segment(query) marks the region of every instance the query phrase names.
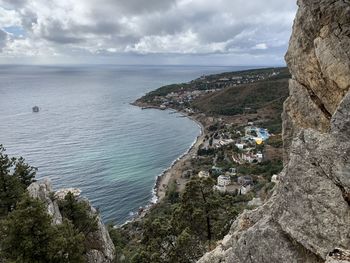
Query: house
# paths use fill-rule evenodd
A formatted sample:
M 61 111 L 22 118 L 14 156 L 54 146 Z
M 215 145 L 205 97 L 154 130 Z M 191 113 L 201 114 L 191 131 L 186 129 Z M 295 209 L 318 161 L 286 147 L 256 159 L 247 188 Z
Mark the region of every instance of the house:
M 231 184 L 231 178 L 228 176 L 224 175 L 220 175 L 217 179 L 217 185 L 222 186 L 226 186 Z
M 201 171 L 198 173 L 198 177 L 202 178 L 206 178 L 210 176 L 209 172 L 207 171 Z
M 234 174 L 232 175 L 236 175 L 237 169 L 234 167 L 233 167 L 229 169 L 229 173 Z
M 239 176 L 237 180 L 238 184 L 240 184 L 242 186 L 253 185 L 253 180 L 251 176 L 240 176 L 240 178 Z
M 221 139 L 223 140 L 219 140 L 219 144 L 222 146 L 228 145 L 234 142 L 234 140 L 230 139 Z
M 278 175 L 274 174 L 271 179 L 271 182 L 275 183 L 276 184 L 277 184 L 279 180 L 278 179 Z
M 212 174 L 214 175 L 218 175 L 222 174 L 222 168 L 220 168 L 215 166 L 214 165 L 211 169 Z
M 259 151 L 256 155 L 256 157 L 259 163 L 262 162 L 263 158 L 263 154 L 260 152 Z
M 246 195 L 251 189 L 251 185 L 244 186 L 242 185 L 239 190 L 239 194 L 242 195 Z
M 241 156 L 241 158 L 244 162 L 245 161 L 249 163 L 260 162 L 258 163 L 262 162 L 263 158 L 263 154 L 261 153 L 254 154 L 250 152 L 246 153 L 243 153 Z
M 242 156 L 242 160 L 247 162 L 249 163 L 253 163 L 255 159 L 255 156 L 253 154 L 249 153 L 243 153 Z
M 235 145 L 238 149 L 243 150 L 245 145 L 246 144 L 240 143 L 236 143 Z

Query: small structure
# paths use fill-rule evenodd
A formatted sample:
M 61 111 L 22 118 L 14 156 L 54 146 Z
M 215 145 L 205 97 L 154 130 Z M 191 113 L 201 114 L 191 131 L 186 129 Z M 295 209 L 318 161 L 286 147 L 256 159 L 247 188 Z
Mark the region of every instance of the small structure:
M 237 171 L 238 170 L 234 167 L 232 167 L 229 169 L 229 173 L 233 174 L 231 175 L 236 175 Z
M 261 153 L 253 154 L 255 153 L 248 152 L 247 153 L 243 153 L 241 156 L 241 159 L 246 162 L 251 163 L 257 163 L 255 162 L 261 163 L 263 159 L 263 154 Z
M 201 171 L 198 173 L 198 177 L 201 178 L 206 178 L 210 176 L 209 172 L 207 171 Z
M 38 106 L 34 106 L 33 108 L 32 106 L 32 111 L 35 113 L 39 112 L 39 110 L 40 110 Z
M 259 151 L 256 155 L 258 162 L 261 163 L 263 159 L 263 154 L 260 152 Z
M 251 189 L 251 185 L 244 186 L 242 185 L 239 190 L 239 194 L 242 195 L 246 195 Z
M 222 174 L 222 168 L 220 168 L 215 166 L 214 165 L 211 169 L 212 174 L 214 175 L 218 175 Z
M 231 179 L 230 176 L 222 175 L 220 175 L 217 179 L 217 185 L 214 186 L 213 189 L 223 193 L 227 192 L 227 185 L 228 187 L 231 183 Z
M 271 182 L 275 183 L 276 184 L 277 184 L 279 180 L 278 179 L 278 175 L 274 174 L 271 179 Z
M 253 180 L 251 176 L 239 176 L 237 180 L 238 184 L 243 185 L 241 186 L 253 185 Z
M 224 175 L 220 175 L 217 179 L 217 185 L 220 186 L 224 187 L 231 184 L 231 178 L 228 176 Z
M 238 149 L 243 150 L 245 145 L 245 144 L 240 143 L 236 143 L 235 145 Z

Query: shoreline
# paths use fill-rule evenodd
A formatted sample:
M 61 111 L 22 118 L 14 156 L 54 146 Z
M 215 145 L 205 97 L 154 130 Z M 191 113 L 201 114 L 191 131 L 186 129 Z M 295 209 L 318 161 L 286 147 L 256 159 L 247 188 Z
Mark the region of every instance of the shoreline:
M 165 196 L 167 188 L 172 179 L 180 179 L 176 176 L 180 171 L 178 166 L 182 166 L 184 162 L 191 158 L 192 155 L 196 155 L 200 144 L 202 143 L 205 136 L 205 130 L 203 124 L 193 117 L 183 112 L 173 109 L 167 108 L 173 110 L 196 123 L 200 129 L 200 134 L 196 138 L 192 144 L 188 149 L 188 150 L 175 160 L 173 162 L 170 167 L 165 170 L 159 175 L 157 176 L 155 185 L 153 189 L 153 193 L 155 194 L 156 200 L 155 204 L 160 203 Z M 178 182 L 180 190 L 185 186 L 186 182 Z
M 185 117 L 197 124 L 200 129 L 200 133 L 195 139 L 189 148 L 185 152 L 172 162 L 172 164 L 161 173 L 156 176 L 154 185 L 152 189 L 152 197 L 149 203 L 139 209 L 131 219 L 120 225 L 122 227 L 127 224 L 136 221 L 141 220 L 154 206 L 158 204 L 164 199 L 166 192 L 168 186 L 171 181 L 177 177 L 182 170 L 178 168 L 180 168 L 184 162 L 188 160 L 193 154 L 197 155 L 197 153 L 199 146 L 203 141 L 205 137 L 205 128 L 203 124 L 197 119 L 193 116 L 191 116 L 184 112 L 171 108 L 161 109 L 160 107 L 141 104 L 135 102 L 131 103 L 131 105 L 141 108 L 143 110 L 150 109 L 163 110 L 172 110 L 176 113 L 180 114 L 179 118 L 180 117 Z M 184 180 L 177 185 L 180 190 L 184 188 L 188 180 Z

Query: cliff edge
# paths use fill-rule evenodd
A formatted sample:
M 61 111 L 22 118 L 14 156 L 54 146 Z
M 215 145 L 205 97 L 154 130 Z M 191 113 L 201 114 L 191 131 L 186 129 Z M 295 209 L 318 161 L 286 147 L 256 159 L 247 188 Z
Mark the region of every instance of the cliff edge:
M 350 227 L 350 87 L 350 0 L 298 0 L 299 9 L 294 24 L 286 60 L 292 76 L 289 85 L 290 94 L 284 105 L 283 120 L 284 168 L 279 176 L 279 181 L 274 190 L 273 196 L 262 206 L 252 211 L 246 211 L 234 222 L 229 233 L 217 248 L 203 256 L 199 263 L 233 262 L 237 263 L 290 262 L 296 263 L 321 262 L 350 262 Z
M 87 212 L 93 215 L 97 215 L 97 226 L 95 231 L 91 233 L 87 236 L 85 241 L 88 248 L 85 254 L 85 261 L 88 263 L 109 263 L 114 262 L 115 256 L 115 248 L 113 243 L 105 226 L 102 222 L 100 217 L 95 209 L 91 205 L 87 200 L 83 199 L 79 199 L 79 202 L 87 202 L 89 207 L 90 211 Z M 47 209 L 48 214 L 52 217 L 52 223 L 57 225 L 58 224 L 62 224 L 62 217 L 56 198 L 53 198 L 54 194 L 51 183 L 47 180 L 44 180 L 40 182 L 35 182 L 31 184 L 28 188 L 29 195 L 34 198 L 37 198 L 42 201 L 45 205 Z

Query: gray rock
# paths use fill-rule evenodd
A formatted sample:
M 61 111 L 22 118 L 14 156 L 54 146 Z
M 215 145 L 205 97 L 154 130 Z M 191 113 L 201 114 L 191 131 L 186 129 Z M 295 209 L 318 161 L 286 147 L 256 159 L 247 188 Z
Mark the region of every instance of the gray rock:
M 332 251 L 331 251 L 327 257 L 327 258 L 325 263 L 349 263 L 350 261 L 350 252 L 349 250 L 345 250 L 340 248 L 336 248 Z
M 62 218 L 57 202 L 50 197 L 52 197 L 54 193 L 52 189 L 52 185 L 50 181 L 47 179 L 44 180 L 39 182 L 32 183 L 28 188 L 29 195 L 34 198 L 37 198 L 44 202 L 45 206 L 46 204 L 48 214 L 53 217 L 52 218 L 53 224 L 61 224 L 62 222 Z
M 113 243 L 105 226 L 102 222 L 100 217 L 97 212 L 95 208 L 93 208 L 87 200 L 80 199 L 80 202 L 87 202 L 90 207 L 90 213 L 96 215 L 98 220 L 97 230 L 87 236 L 86 245 L 90 248 L 87 252 L 85 256 L 86 262 L 91 263 L 110 263 L 114 261 L 115 257 L 115 248 Z M 53 224 L 62 224 L 62 217 L 57 203 L 54 197 L 55 195 L 52 189 L 52 186 L 49 180 L 44 180 L 42 181 L 33 183 L 28 187 L 28 191 L 31 197 L 41 199 L 39 200 L 43 201 L 47 208 L 48 214 L 52 216 Z
M 299 9 L 294 25 L 286 60 L 292 75 L 290 83 L 290 95 L 284 105 L 283 123 L 284 156 L 285 166 L 282 173 L 278 175 L 279 181 L 274 190 L 273 196 L 264 204 L 255 210 L 244 212 L 233 224 L 230 231 L 218 247 L 201 258 L 200 263 L 217 263 L 222 262 L 249 263 L 296 263 L 315 262 L 339 263 L 350 262 L 350 254 L 347 250 L 350 246 L 350 91 L 350 0 L 298 0 Z
M 88 251 L 87 256 L 87 263 L 109 263 L 114 261 L 115 255 L 115 247 L 110 237 L 105 225 L 102 222 L 100 217 L 98 216 L 98 220 L 97 231 L 90 233 L 87 237 L 87 241 L 91 250 Z M 92 214 L 97 214 L 97 210 L 90 205 Z

